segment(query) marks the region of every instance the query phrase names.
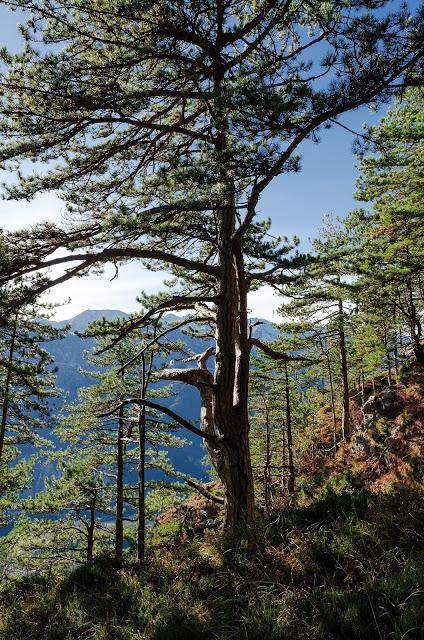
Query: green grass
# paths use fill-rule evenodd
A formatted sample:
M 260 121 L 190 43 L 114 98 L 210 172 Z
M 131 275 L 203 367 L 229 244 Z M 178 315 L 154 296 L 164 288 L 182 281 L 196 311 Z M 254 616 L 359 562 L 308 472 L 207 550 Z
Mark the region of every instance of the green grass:
M 10 582 L 1 594 L 0 633 L 1 640 L 271 640 L 424 640 L 424 493 L 396 487 L 378 498 L 354 487 L 349 474 L 342 474 L 315 487 L 315 498 L 310 506 L 299 507 L 258 519 L 254 526 L 228 536 L 210 532 L 204 539 L 178 543 L 169 550 L 164 530 L 155 540 L 156 549 L 142 570 L 128 558 L 121 564 L 108 557 L 97 558 L 93 565 L 80 568 L 63 577 L 30 576 Z M 169 535 L 174 535 L 174 528 L 169 525 Z

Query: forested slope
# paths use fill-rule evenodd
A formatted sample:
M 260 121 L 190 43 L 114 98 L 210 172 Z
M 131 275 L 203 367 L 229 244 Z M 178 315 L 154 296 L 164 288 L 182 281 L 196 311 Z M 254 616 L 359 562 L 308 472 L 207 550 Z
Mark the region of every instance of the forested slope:
M 219 531 L 222 512 L 205 497 L 197 496 L 158 519 L 152 530 L 146 564 L 141 568 L 132 562 L 130 551 L 120 563 L 107 556 L 98 557 L 92 565 L 80 567 L 64 576 L 33 574 L 9 583 L 2 591 L 3 603 L 0 619 L 1 639 L 65 640 L 83 638 L 102 640 L 233 638 L 255 640 L 313 640 L 424 637 L 424 602 L 422 594 L 424 571 L 424 459 L 422 445 L 424 437 L 424 370 L 415 366 L 401 382 L 388 389 L 379 379 L 376 391 L 364 404 L 354 400 L 352 410 L 354 433 L 351 443 L 342 445 L 334 458 L 323 452 L 315 458 L 315 470 L 310 469 L 311 459 L 306 459 L 295 498 L 268 514 L 258 515 L 255 525 L 223 537 Z M 323 410 L 319 427 L 322 450 L 331 439 L 331 423 Z M 363 415 L 374 417 L 363 426 Z
M 424 302 L 424 3 L 389 0 L 333 0 L 329 2 L 210 0 L 3 0 L 4 9 L 20 15 L 20 45 L 13 52 L 0 47 L 0 169 L 6 174 L 1 196 L 24 204 L 46 194 L 63 199 L 63 216 L 0 232 L 0 640 L 346 640 L 424 640 L 424 462 L 423 458 Z M 309 242 L 284 235 L 292 211 L 279 205 L 287 174 L 301 172 L 301 157 L 330 130 L 352 138 L 358 171 L 355 210 L 315 211 L 324 222 Z M 144 285 L 146 269 L 164 276 L 159 290 L 139 291 L 130 314 L 86 311 L 66 326 L 52 321 L 56 307 L 44 294 L 54 289 L 62 300 L 68 282 L 112 270 L 114 280 L 131 272 Z M 273 293 L 275 325 L 251 318 L 250 302 L 258 292 Z M 374 113 L 358 131 L 350 114 L 367 105 Z M 303 184 L 314 207 L 314 184 Z M 83 344 L 88 345 L 83 372 L 79 371 Z M 204 477 L 199 453 L 205 454 L 207 473 Z

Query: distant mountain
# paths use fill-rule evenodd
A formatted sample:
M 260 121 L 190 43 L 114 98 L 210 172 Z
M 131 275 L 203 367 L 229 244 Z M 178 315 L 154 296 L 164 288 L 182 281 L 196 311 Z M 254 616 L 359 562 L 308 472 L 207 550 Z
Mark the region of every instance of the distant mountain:
M 50 321 L 53 326 L 62 327 L 70 324 L 70 332 L 81 332 L 85 330 L 89 323 L 104 318 L 107 320 L 111 320 L 128 317 L 128 314 L 119 310 L 111 310 L 107 309 L 103 310 L 94 310 L 88 309 L 73 317 L 68 320 L 58 321 Z
M 64 327 L 69 325 L 69 329 L 64 338 L 46 343 L 45 348 L 54 358 L 57 371 L 57 386 L 64 391 L 59 398 L 54 401 L 53 411 L 59 413 L 65 404 L 77 400 L 78 388 L 93 384 L 93 380 L 81 371 L 91 369 L 84 357 L 84 353 L 90 351 L 93 346 L 93 338 L 82 338 L 76 334 L 83 332 L 90 322 L 104 318 L 111 320 L 118 318 L 124 318 L 129 315 L 119 310 L 106 309 L 102 310 L 93 310 L 89 309 L 67 320 L 59 321 L 47 321 L 55 327 Z M 194 435 L 183 433 L 187 440 L 191 440 L 191 444 L 173 452 L 171 457 L 177 469 L 191 474 L 200 478 L 206 478 L 206 471 L 202 461 L 205 455 L 205 451 L 201 442 Z M 191 386 L 175 383 L 175 395 L 167 400 L 167 405 L 181 415 L 194 422 L 199 421 L 200 407 L 198 392 Z M 189 351 L 199 353 L 205 350 L 208 346 L 206 341 L 186 336 L 177 328 L 174 332 L 169 334 L 170 339 L 184 341 Z M 254 328 L 254 336 L 264 340 L 272 340 L 277 336 L 277 330 L 269 321 L 252 319 L 252 322 L 259 322 Z M 38 490 L 43 487 L 44 476 L 52 472 L 51 467 L 41 467 L 36 469 L 34 490 Z M 182 354 L 176 353 L 171 355 L 169 359 L 177 360 Z M 177 320 L 178 316 L 171 314 L 166 316 L 168 320 Z
M 68 320 L 58 321 L 48 321 L 52 326 L 63 327 L 69 325 L 69 330 L 63 339 L 46 343 L 45 347 L 54 358 L 57 369 L 57 384 L 65 393 L 67 402 L 74 401 L 77 397 L 78 388 L 90 384 L 91 380 L 82 374 L 80 370 L 90 368 L 84 357 L 84 352 L 89 352 L 93 346 L 93 340 L 89 338 L 82 338 L 76 334 L 85 330 L 90 322 L 103 319 L 112 320 L 119 318 L 125 318 L 129 315 L 119 310 L 104 309 L 106 310 L 86 310 Z M 177 328 L 175 332 L 169 333 L 169 339 L 177 341 L 184 341 L 188 349 L 195 353 L 201 352 L 207 348 L 207 341 L 188 337 Z M 252 319 L 253 323 L 258 322 L 253 331 L 255 337 L 265 340 L 274 340 L 278 332 L 273 325 L 265 320 Z M 171 321 L 179 319 L 175 314 L 168 314 L 165 318 Z M 197 417 L 192 409 L 189 413 L 190 418 Z M 172 354 L 172 359 L 177 359 L 181 354 Z M 180 384 L 176 387 L 180 390 L 187 385 Z

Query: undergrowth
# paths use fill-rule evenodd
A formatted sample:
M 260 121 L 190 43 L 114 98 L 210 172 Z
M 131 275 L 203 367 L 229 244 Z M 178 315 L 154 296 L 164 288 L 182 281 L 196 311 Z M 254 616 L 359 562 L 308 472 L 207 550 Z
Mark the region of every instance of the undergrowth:
M 128 556 L 121 564 L 106 556 L 97 558 L 91 566 L 83 566 L 62 577 L 32 575 L 13 580 L 3 587 L 0 620 L 0 640 L 211 640 L 215 639 L 250 640 L 386 640 L 418 640 L 424 637 L 424 493 L 417 488 L 393 487 L 378 497 L 356 487 L 349 472 L 327 479 L 319 477 L 314 486 L 314 501 L 306 504 L 258 518 L 254 526 L 223 537 L 219 532 L 209 532 L 202 538 L 171 545 L 166 535 L 175 537 L 175 526 L 156 533 L 154 550 L 141 569 Z

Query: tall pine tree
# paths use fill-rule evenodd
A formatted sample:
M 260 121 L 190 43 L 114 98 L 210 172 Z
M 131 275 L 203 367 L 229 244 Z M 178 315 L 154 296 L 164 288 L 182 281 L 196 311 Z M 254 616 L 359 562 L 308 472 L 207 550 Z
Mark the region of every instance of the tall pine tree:
M 39 174 L 19 174 L 19 183 L 8 189 L 9 198 L 29 198 L 41 191 L 58 189 L 80 220 L 66 226 L 39 225 L 28 232 L 9 235 L 3 276 L 15 278 L 54 265 L 66 265 L 63 275 L 40 277 L 28 295 L 40 292 L 106 262 L 122 263 L 135 258 L 152 268 L 170 270 L 176 278 L 174 290 L 161 296 L 147 314 L 127 323 L 123 335 L 166 310 L 192 310 L 198 319 L 208 316 L 214 324 L 216 347 L 215 371 L 210 376 L 202 366 L 183 376 L 208 399 L 204 421 L 209 453 L 225 489 L 227 527 L 254 517 L 253 482 L 250 460 L 248 394 L 250 348 L 247 314 L 247 292 L 262 283 L 281 284 L 289 263 L 285 246 L 270 241 L 256 213 L 261 195 L 276 176 L 299 168 L 298 145 L 351 109 L 389 95 L 412 76 L 410 72 L 423 58 L 422 8 L 413 19 L 407 9 L 389 12 L 389 2 L 348 0 L 312 3 L 286 0 L 277 3 L 264 0 L 247 5 L 239 0 L 141 0 L 115 3 L 55 0 L 21 0 L 9 3 L 24 10 L 28 18 L 23 28 L 26 44 L 23 54 L 2 53 L 6 70 L 1 77 L 1 162 L 7 167 L 29 158 L 48 164 Z M 63 255 L 54 254 L 58 247 L 68 249 Z

